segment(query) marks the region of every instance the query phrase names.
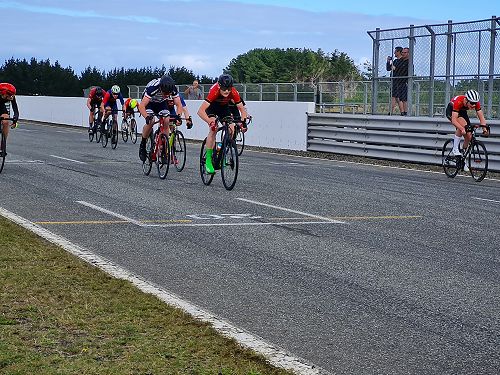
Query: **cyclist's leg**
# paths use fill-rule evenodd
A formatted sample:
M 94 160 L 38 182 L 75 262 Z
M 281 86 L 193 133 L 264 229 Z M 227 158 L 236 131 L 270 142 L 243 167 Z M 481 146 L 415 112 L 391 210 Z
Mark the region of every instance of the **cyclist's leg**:
M 212 174 L 216 173 L 212 161 L 213 154 L 213 150 L 215 145 L 216 137 L 216 132 L 209 128 L 209 131 L 207 136 L 206 147 L 205 169 L 207 173 Z M 211 104 L 206 111 L 207 115 L 215 120 L 216 116 L 221 113 L 221 107 L 214 104 Z
M 2 132 L 5 138 L 7 139 L 9 132 L 10 125 L 9 121 L 2 121 Z M 9 117 L 8 112 L 6 108 L 5 104 L 0 104 L 0 116 L 3 118 L 7 118 Z

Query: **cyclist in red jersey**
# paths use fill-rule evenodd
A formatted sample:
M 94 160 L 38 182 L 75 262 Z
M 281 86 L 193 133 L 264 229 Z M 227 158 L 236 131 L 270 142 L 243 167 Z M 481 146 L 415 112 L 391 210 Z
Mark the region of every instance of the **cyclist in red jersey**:
M 15 98 L 16 92 L 15 86 L 9 83 L 0 83 L 0 118 L 7 118 L 11 117 L 13 119 L 10 127 L 14 128 L 17 127 L 17 121 L 19 117 L 19 113 L 17 103 Z M 9 125 L 8 121 L 2 121 L 2 131 L 6 139 L 8 137 L 9 129 Z M 8 101 L 11 103 L 11 107 L 13 111 L 13 116 L 9 116 L 9 112 L 6 105 Z M 0 149 L 0 154 L 3 156 L 4 151 Z
M 466 133 L 466 126 L 470 125 L 470 120 L 467 113 L 468 110 L 475 109 L 476 113 L 481 125 L 483 125 L 483 135 L 489 135 L 489 128 L 486 127 L 486 121 L 479 101 L 480 97 L 478 92 L 474 90 L 468 90 L 465 95 L 459 95 L 452 98 L 446 109 L 446 116 L 450 122 L 454 125 L 456 129 L 453 146 L 453 154 L 456 156 L 460 156 L 459 147 L 462 135 L 464 136 L 464 140 L 463 149 L 466 149 L 472 137 L 471 133 Z
M 216 83 L 211 87 L 207 96 L 199 108 L 198 115 L 203 121 L 207 122 L 210 129 L 207 137 L 206 148 L 206 163 L 205 167 L 208 174 L 216 173 L 212 163 L 212 155 L 216 137 L 216 124 L 213 117 L 217 116 L 220 118 L 231 116 L 231 112 L 229 104 L 232 100 L 239 111 L 242 123 L 246 121 L 248 115 L 238 91 L 233 86 L 233 78 L 228 74 L 222 74 Z M 234 124 L 230 124 L 230 131 L 234 133 Z
M 94 134 L 96 130 L 95 126 L 98 124 L 94 124 L 94 109 L 99 108 L 98 122 L 100 123 L 102 119 L 103 113 L 100 108 L 104 95 L 104 91 L 101 87 L 97 86 L 91 89 L 87 101 L 87 106 L 90 112 L 89 117 L 89 132 L 94 132 Z

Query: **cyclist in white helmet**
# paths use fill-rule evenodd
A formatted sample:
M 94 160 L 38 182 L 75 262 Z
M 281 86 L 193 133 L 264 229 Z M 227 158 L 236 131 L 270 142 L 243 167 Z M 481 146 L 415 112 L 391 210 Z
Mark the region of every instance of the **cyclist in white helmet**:
M 467 111 L 474 109 L 482 127 L 483 125 L 482 131 L 485 136 L 489 135 L 489 127 L 487 127 L 485 118 L 481 106 L 479 93 L 474 90 L 469 90 L 463 95 L 459 95 L 452 98 L 446 109 L 446 116 L 456 129 L 454 138 L 453 151 L 454 155 L 459 156 L 460 154 L 459 147 L 462 136 L 464 136 L 464 140 L 463 149 L 466 149 L 472 137 L 471 133 L 466 133 L 466 126 L 470 126 L 470 120 Z
M 117 100 L 120 100 L 122 107 L 122 111 L 124 112 L 124 99 L 121 93 L 120 87 L 117 85 L 113 85 L 111 89 L 106 92 L 101 105 L 101 111 L 105 113 L 101 126 L 101 130 L 104 131 L 104 123 L 110 114 L 113 113 L 113 119 L 117 122 L 117 110 L 118 112 L 117 104 Z M 123 112 L 122 116 L 124 116 Z

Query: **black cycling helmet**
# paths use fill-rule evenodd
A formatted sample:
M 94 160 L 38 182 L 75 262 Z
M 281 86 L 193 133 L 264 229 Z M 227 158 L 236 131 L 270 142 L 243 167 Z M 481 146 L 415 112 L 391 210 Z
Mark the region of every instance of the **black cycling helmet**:
M 97 87 L 95 91 L 95 96 L 98 97 L 103 97 L 103 89 L 101 87 Z
M 160 88 L 163 93 L 172 93 L 175 91 L 176 91 L 175 81 L 168 75 L 164 75 L 160 80 Z
M 231 75 L 227 74 L 221 74 L 218 79 L 218 83 L 221 88 L 229 88 L 233 87 L 233 79 Z

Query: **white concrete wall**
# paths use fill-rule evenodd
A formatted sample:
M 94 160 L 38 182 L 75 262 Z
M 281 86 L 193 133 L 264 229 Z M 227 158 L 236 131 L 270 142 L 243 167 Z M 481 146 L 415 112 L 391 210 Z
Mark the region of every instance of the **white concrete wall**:
M 246 145 L 297 150 L 306 150 L 307 140 L 307 112 L 314 112 L 314 102 L 266 102 L 254 101 L 246 103 L 248 111 L 253 117 L 253 121 L 246 135 Z M 88 126 L 88 110 L 86 106 L 86 98 L 50 97 L 38 96 L 17 96 L 21 120 L 22 119 L 77 126 Z M 201 140 L 205 138 L 208 132 L 208 126 L 197 115 L 197 111 L 202 101 L 186 100 L 187 106 L 195 124 L 191 130 L 187 130 L 183 125 L 182 129 L 186 138 Z M 139 130 L 143 128 L 144 119 L 138 117 Z

